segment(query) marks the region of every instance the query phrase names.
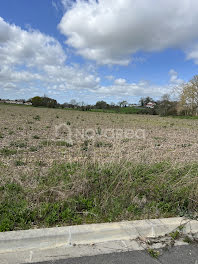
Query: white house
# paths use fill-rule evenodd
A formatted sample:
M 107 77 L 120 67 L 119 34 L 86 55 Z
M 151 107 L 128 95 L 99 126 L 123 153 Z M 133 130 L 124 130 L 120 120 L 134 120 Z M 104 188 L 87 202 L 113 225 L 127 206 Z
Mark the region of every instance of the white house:
M 155 107 L 156 103 L 154 102 L 150 102 L 145 106 L 148 108 L 152 108 L 153 109 Z

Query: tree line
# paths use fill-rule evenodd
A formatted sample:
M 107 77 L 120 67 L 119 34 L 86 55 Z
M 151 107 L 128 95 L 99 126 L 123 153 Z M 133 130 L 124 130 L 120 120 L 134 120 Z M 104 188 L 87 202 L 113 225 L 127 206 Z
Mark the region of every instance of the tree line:
M 31 98 L 32 105 L 36 107 L 40 106 L 52 108 L 67 108 L 76 109 L 84 111 L 94 110 L 111 110 L 119 112 L 120 111 L 128 113 L 155 114 L 163 116 L 176 115 L 183 115 L 194 116 L 198 115 L 198 75 L 196 75 L 188 82 L 182 84 L 175 89 L 177 94 L 177 100 L 172 100 L 170 94 L 164 94 L 161 99 L 156 101 L 149 97 L 141 98 L 138 105 L 131 105 L 125 100 L 120 102 L 116 104 L 112 102 L 110 104 L 102 100 L 97 102 L 93 105 L 89 104 L 85 104 L 84 102 L 79 103 L 74 100 L 72 100 L 68 103 L 59 104 L 56 100 L 45 96 L 42 97 L 38 96 Z M 131 109 L 136 109 L 137 111 L 126 111 L 130 108 Z M 153 103 L 153 107 L 148 106 L 149 103 Z M 123 110 L 124 108 L 128 109 Z

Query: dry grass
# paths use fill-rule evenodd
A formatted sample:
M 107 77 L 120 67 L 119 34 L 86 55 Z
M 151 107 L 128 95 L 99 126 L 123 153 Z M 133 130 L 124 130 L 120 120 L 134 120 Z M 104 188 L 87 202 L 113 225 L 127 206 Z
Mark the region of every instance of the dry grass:
M 13 160 L 22 159 L 26 164 L 22 170 L 30 170 L 34 169 L 36 161 L 41 161 L 49 167 L 53 161 L 82 161 L 89 160 L 102 162 L 110 162 L 123 160 L 139 162 L 153 163 L 168 160 L 172 163 L 187 163 L 197 161 L 198 157 L 197 146 L 198 148 L 198 120 L 190 120 L 166 118 L 155 116 L 126 115 L 72 111 L 52 109 L 27 107 L 0 105 L 0 119 L 1 124 L 0 131 L 0 149 L 5 148 L 9 148 L 17 150 L 17 155 L 1 156 L 1 162 L 10 167 L 14 172 L 22 169 L 13 167 Z M 94 129 L 98 135 L 94 139 L 87 141 L 79 137 L 74 140 L 74 145 L 70 147 L 61 146 L 61 143 L 58 143 L 59 139 L 55 135 L 55 126 L 63 123 L 68 124 L 72 131 L 87 129 Z M 135 132 L 138 129 L 144 129 L 146 134 L 145 140 L 135 138 L 131 139 L 110 139 L 99 137 L 100 131 L 104 129 L 133 129 Z M 83 152 L 83 146 L 86 147 Z
M 165 118 L 156 116 L 124 115 L 110 113 L 84 112 L 77 111 L 4 105 L 0 105 L 0 189 L 0 197 L 3 203 L 8 206 L 12 202 L 11 195 L 18 195 L 16 208 L 25 208 L 19 219 L 29 218 L 28 223 L 24 220 L 20 225 L 9 215 L 1 230 L 3 231 L 34 226 L 89 222 L 114 221 L 126 219 L 136 219 L 149 217 L 172 216 L 181 213 L 196 213 L 198 192 L 198 166 L 192 164 L 198 161 L 198 120 Z M 107 138 L 103 136 L 103 129 L 131 129 L 136 132 L 139 128 L 145 130 L 145 139 L 135 137 L 130 139 L 126 138 Z M 87 138 L 75 137 L 72 145 L 66 142 L 67 137 L 65 129 L 56 135 L 55 126 L 66 123 L 74 135 L 76 129 L 81 130 L 94 129 L 96 134 L 94 138 Z M 62 212 L 67 209 L 75 211 L 75 216 L 67 212 L 65 218 L 57 218 L 57 210 Z M 56 215 L 50 221 L 47 217 L 50 211 Z M 0 213 L 7 214 L 3 211 L 0 206 Z M 94 175 L 98 175 L 94 183 Z M 66 209 L 63 205 L 67 201 Z M 67 169 L 69 163 L 72 167 Z M 41 219 L 37 215 L 42 215 Z

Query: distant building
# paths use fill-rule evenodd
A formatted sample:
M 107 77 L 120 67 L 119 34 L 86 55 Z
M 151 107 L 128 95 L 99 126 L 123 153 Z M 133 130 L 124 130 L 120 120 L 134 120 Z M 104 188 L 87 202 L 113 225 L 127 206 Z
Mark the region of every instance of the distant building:
M 137 107 L 139 105 L 137 104 L 129 104 L 129 107 Z
M 147 104 L 146 105 L 147 108 L 152 108 L 153 109 L 155 107 L 156 103 L 154 102 L 150 102 Z
M 1 103 L 13 104 L 22 105 L 32 105 L 32 103 L 30 102 L 26 102 L 23 100 L 13 100 L 5 99 L 1 99 L 0 102 Z

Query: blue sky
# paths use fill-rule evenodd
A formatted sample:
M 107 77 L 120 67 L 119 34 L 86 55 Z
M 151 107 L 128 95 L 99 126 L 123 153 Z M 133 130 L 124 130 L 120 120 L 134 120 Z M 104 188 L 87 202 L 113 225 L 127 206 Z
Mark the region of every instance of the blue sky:
M 94 103 L 98 100 L 105 100 L 109 102 L 117 102 L 121 100 L 126 100 L 131 103 L 135 103 L 143 96 L 150 96 L 156 99 L 160 98 L 164 93 L 172 93 L 173 88 L 189 80 L 197 73 L 198 53 L 198 34 L 197 30 L 198 22 L 198 3 L 194 0 L 169 0 L 165 1 L 159 0 L 157 6 L 155 0 L 107 0 L 91 1 L 79 0 L 75 2 L 71 0 L 22 0 L 18 1 L 8 0 L 1 0 L 0 5 L 0 98 L 23 98 L 27 99 L 33 96 L 46 94 L 62 103 L 74 99 L 88 103 Z

